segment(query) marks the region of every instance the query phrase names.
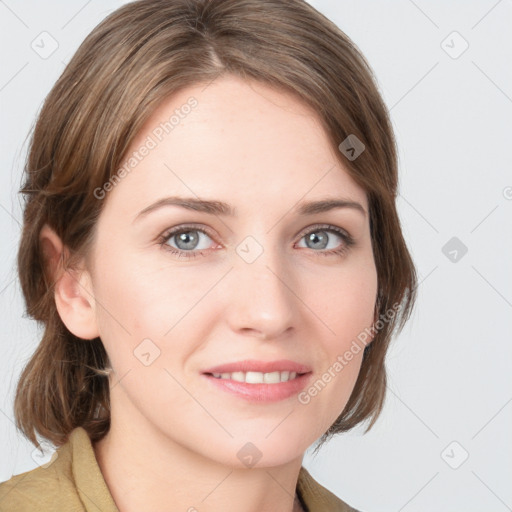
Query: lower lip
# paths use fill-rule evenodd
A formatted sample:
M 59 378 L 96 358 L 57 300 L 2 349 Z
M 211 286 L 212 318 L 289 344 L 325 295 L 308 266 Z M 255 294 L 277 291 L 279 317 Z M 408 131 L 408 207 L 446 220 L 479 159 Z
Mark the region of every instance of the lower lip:
M 202 374 L 213 384 L 222 390 L 236 395 L 250 402 L 277 402 L 291 397 L 299 393 L 306 385 L 313 373 L 311 372 L 298 376 L 294 379 L 289 381 L 272 384 L 260 383 L 262 384 L 251 384 L 230 379 L 220 379 L 208 374 Z

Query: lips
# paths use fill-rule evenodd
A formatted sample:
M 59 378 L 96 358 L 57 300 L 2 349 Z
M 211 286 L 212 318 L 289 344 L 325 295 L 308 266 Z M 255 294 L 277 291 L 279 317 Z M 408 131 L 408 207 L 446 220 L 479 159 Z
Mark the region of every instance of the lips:
M 203 374 L 245 372 L 243 373 L 252 372 L 269 373 L 278 371 L 282 372 L 283 371 L 295 372 L 298 374 L 303 374 L 311 372 L 311 368 L 306 365 L 289 360 L 264 361 L 252 360 L 245 360 L 241 361 L 235 362 L 220 365 L 209 368 L 203 371 Z
M 302 374 L 298 374 L 294 379 L 275 383 L 252 383 L 236 381 L 231 378 L 217 378 L 211 374 L 205 373 L 201 377 L 214 389 L 250 403 L 257 404 L 266 404 L 278 402 L 283 400 L 290 399 L 298 394 L 306 387 L 313 377 L 313 372 Z

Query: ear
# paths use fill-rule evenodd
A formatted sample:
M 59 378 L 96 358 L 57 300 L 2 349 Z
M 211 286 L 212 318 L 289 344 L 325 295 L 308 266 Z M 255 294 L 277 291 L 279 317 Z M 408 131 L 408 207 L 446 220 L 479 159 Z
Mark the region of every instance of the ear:
M 97 325 L 95 308 L 96 304 L 94 300 L 91 277 L 82 262 L 79 268 L 65 268 L 64 263 L 69 260 L 69 250 L 63 244 L 59 236 L 46 223 L 41 230 L 39 238 L 42 252 L 48 272 L 54 284 L 54 298 L 60 318 L 71 333 L 82 339 L 93 339 L 99 336 Z

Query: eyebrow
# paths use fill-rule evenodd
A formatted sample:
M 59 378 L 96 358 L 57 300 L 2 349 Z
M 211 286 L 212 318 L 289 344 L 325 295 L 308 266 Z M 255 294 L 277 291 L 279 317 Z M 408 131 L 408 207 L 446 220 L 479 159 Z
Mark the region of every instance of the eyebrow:
M 178 206 L 190 210 L 214 215 L 236 217 L 237 213 L 236 209 L 225 202 L 214 200 L 207 200 L 190 197 L 184 197 L 172 196 L 163 198 L 148 206 L 138 213 L 134 220 L 135 221 L 153 211 L 166 206 Z M 335 209 L 348 208 L 356 210 L 366 216 L 366 211 L 360 203 L 351 200 L 326 198 L 321 200 L 301 203 L 295 208 L 295 212 L 301 215 L 311 215 L 326 212 Z

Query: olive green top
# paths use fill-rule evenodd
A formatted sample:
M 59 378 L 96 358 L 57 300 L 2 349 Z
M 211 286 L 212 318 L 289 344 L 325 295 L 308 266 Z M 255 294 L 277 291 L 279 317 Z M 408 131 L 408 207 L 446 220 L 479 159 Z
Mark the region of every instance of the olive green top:
M 98 465 L 90 439 L 85 429 L 78 427 L 71 432 L 67 442 L 58 449 L 53 455 L 52 461 L 30 471 L 14 476 L 9 480 L 0 484 L 0 512 L 119 512 Z M 314 480 L 305 468 L 301 466 L 296 491 L 307 512 L 358 512 Z

